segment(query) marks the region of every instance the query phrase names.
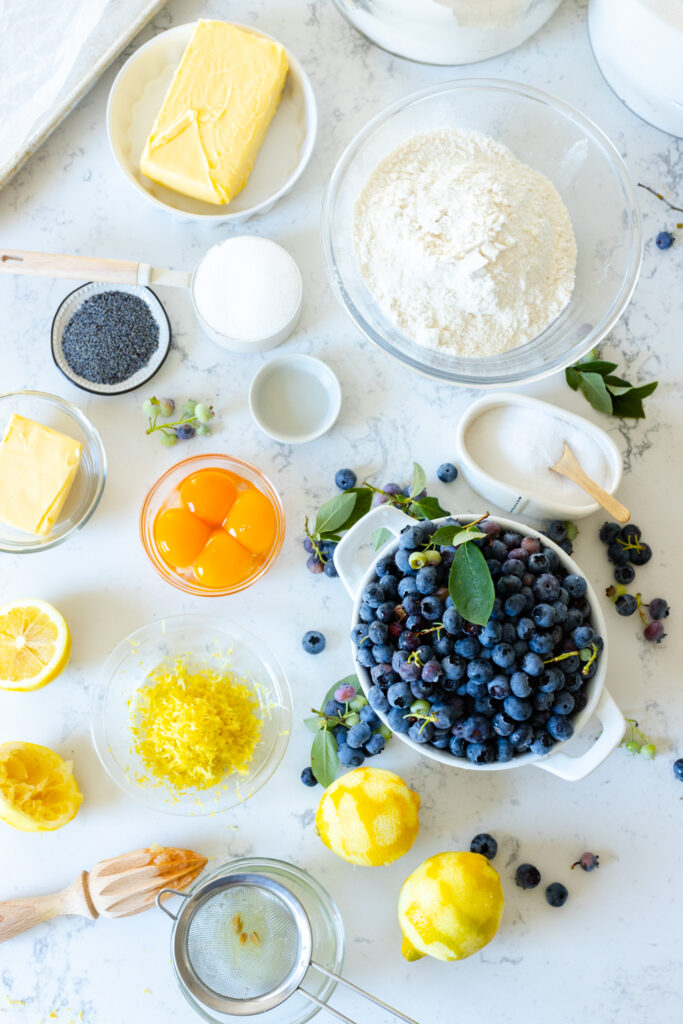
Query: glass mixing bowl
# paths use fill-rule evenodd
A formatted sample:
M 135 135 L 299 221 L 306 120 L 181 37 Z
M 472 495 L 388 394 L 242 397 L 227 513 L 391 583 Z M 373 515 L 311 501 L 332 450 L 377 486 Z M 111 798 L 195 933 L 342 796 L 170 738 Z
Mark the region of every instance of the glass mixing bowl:
M 571 106 L 536 89 L 501 80 L 471 79 L 441 84 L 413 94 L 387 108 L 368 123 L 345 150 L 330 179 L 323 206 L 322 240 L 325 263 L 333 289 L 358 328 L 372 341 L 405 364 L 429 376 L 463 386 L 489 387 L 524 383 L 550 375 L 581 358 L 609 332 L 626 308 L 637 282 L 642 252 L 642 226 L 633 182 L 616 148 L 598 127 Z M 380 309 L 360 275 L 353 246 L 354 205 L 373 169 L 397 146 L 415 134 L 445 127 L 479 131 L 507 145 L 518 159 L 544 174 L 555 185 L 568 209 L 576 237 L 578 251 L 575 288 L 568 306 L 539 336 L 519 347 L 491 357 L 465 358 L 422 347 L 392 324 Z
M 285 533 L 284 510 L 278 494 L 268 478 L 254 466 L 236 457 L 217 453 L 191 456 L 174 465 L 155 481 L 144 500 L 140 515 L 140 535 L 145 550 L 156 571 L 170 584 L 187 593 L 200 596 L 215 597 L 226 596 L 240 591 L 251 585 L 265 574 L 275 561 L 282 547 Z M 190 474 L 199 470 L 214 468 L 226 470 L 246 480 L 268 498 L 274 510 L 276 519 L 276 535 L 272 547 L 264 559 L 247 578 L 227 587 L 213 588 L 202 586 L 192 577 L 175 572 L 161 556 L 154 534 L 154 521 L 171 494 Z
M 74 532 L 86 524 L 99 504 L 106 478 L 106 455 L 99 433 L 83 413 L 69 402 L 50 394 L 27 390 L 0 395 L 0 439 L 4 434 L 8 421 L 14 413 L 61 432 L 81 443 L 82 451 L 77 472 L 65 503 L 52 530 L 43 537 L 27 533 L 0 522 L 0 551 L 12 553 L 29 553 L 46 550 L 62 543 Z
M 291 692 L 283 669 L 261 638 L 222 618 L 199 615 L 180 615 L 157 621 L 132 633 L 115 648 L 102 667 L 93 698 L 91 713 L 91 734 L 96 751 L 108 775 L 124 793 L 152 809 L 178 815 L 205 815 L 227 810 L 247 800 L 270 779 L 282 760 L 289 740 L 292 712 Z M 258 699 L 262 721 L 262 730 L 246 775 L 229 775 L 211 789 L 175 791 L 164 783 L 149 778 L 144 763 L 135 749 L 131 729 L 133 699 L 150 672 L 167 659 L 172 663 L 176 657 L 190 655 L 195 662 L 208 665 L 212 670 L 228 668 L 249 686 Z

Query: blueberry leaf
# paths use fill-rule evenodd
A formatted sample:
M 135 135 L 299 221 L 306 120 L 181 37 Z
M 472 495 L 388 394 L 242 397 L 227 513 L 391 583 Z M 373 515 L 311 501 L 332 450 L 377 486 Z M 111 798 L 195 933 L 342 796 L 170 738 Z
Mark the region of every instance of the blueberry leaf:
M 456 551 L 449 575 L 449 593 L 455 607 L 467 621 L 484 626 L 488 622 L 494 603 L 495 595 L 494 586 L 488 566 L 482 552 L 474 544 L 462 544 Z
M 426 475 L 424 470 L 421 465 L 414 461 L 413 466 L 413 474 L 410 493 L 409 497 L 412 499 L 417 497 L 425 487 L 426 483 Z
M 316 716 L 317 717 L 311 717 L 304 719 L 304 724 L 309 731 L 316 733 L 320 730 L 321 726 L 321 722 L 323 721 L 320 717 Z
M 442 517 L 448 516 L 449 512 L 441 507 L 437 498 L 428 496 L 418 501 L 413 501 L 407 508 L 408 513 L 415 518 L 426 520 L 430 520 Z
M 381 527 L 372 532 L 372 539 L 375 551 L 377 551 L 393 539 L 393 535 L 390 530 L 384 527 Z
M 485 538 L 485 534 L 475 528 L 471 528 L 454 524 L 442 527 L 440 527 L 430 539 L 430 545 L 459 546 L 472 540 Z
M 326 789 L 335 779 L 340 766 L 337 742 L 331 730 L 325 729 L 317 733 L 313 740 L 311 751 L 311 769 L 317 781 Z
M 341 528 L 347 521 L 352 513 L 357 501 L 357 495 L 348 491 L 334 497 L 322 505 L 316 516 L 315 531 L 316 535 L 326 532 L 333 532 Z
M 621 417 L 638 419 L 645 418 L 645 412 L 643 407 L 642 400 L 653 392 L 657 386 L 657 382 L 652 382 L 641 387 L 630 389 L 625 395 L 614 396 L 613 403 L 614 415 Z
M 589 361 L 579 363 L 573 368 L 577 370 L 581 373 L 591 372 L 599 374 L 603 376 L 611 373 L 618 368 L 616 363 L 603 360 L 587 360 Z
M 568 367 L 565 371 L 565 375 L 567 383 L 574 391 L 578 390 L 580 382 L 580 376 L 575 367 Z
M 365 515 L 370 511 L 372 498 L 372 490 L 367 487 L 349 488 L 344 494 L 357 496 L 349 517 L 336 529 L 348 530 Z
M 611 414 L 613 410 L 612 398 L 609 393 L 603 378 L 600 374 L 591 372 L 581 372 L 579 386 L 581 391 L 593 408 L 602 413 Z

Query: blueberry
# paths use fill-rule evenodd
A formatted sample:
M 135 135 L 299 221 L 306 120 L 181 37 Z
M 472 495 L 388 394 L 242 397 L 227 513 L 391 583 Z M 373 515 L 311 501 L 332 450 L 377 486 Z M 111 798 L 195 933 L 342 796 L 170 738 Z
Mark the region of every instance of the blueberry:
M 391 574 L 386 574 L 379 578 L 378 585 L 382 594 L 383 602 L 396 599 L 398 595 L 397 586 L 397 578 Z
M 394 653 L 394 649 L 391 643 L 385 642 L 386 643 L 373 645 L 372 650 L 372 655 L 374 660 L 379 663 L 385 663 L 389 662 Z
M 555 882 L 548 885 L 545 891 L 546 899 L 550 906 L 558 908 L 562 906 L 566 903 L 569 894 L 567 888 L 561 883 Z
M 487 662 L 481 659 L 476 659 L 469 662 L 467 669 L 468 679 L 475 683 L 486 685 L 493 677 L 494 671 L 491 665 Z
M 387 695 L 389 703 L 393 708 L 397 708 L 402 710 L 410 706 L 413 700 L 413 696 L 410 688 L 406 682 L 399 682 L 391 685 L 388 690 Z
M 394 620 L 395 614 L 395 604 L 391 601 L 385 601 L 376 608 L 375 611 L 377 620 L 386 624 L 390 624 Z
M 398 597 L 403 598 L 410 594 L 416 592 L 416 587 L 415 578 L 412 576 L 405 576 L 399 581 L 398 588 Z
M 532 889 L 538 886 L 541 880 L 541 876 L 540 872 L 534 865 L 527 863 L 523 863 L 518 866 L 515 873 L 515 881 L 516 885 L 523 889 Z
M 351 629 L 351 638 L 354 644 L 359 647 L 368 640 L 368 626 L 364 623 L 358 623 Z
M 434 733 L 434 725 L 429 721 L 422 721 L 418 720 L 411 725 L 408 731 L 408 735 L 411 740 L 416 743 L 421 744 L 429 743 L 433 737 Z
M 340 762 L 343 766 L 352 768 L 359 767 L 363 762 L 365 758 L 362 750 L 350 747 L 347 743 L 342 743 L 338 748 L 337 754 Z
M 437 589 L 438 583 L 438 577 L 436 567 L 428 565 L 418 571 L 416 578 L 416 586 L 418 592 L 426 595 L 431 594 Z
M 646 640 L 650 642 L 660 643 L 667 635 L 664 631 L 661 621 L 654 620 L 648 624 L 643 631 L 643 634 Z
M 649 603 L 648 608 L 651 618 L 655 620 L 660 620 L 669 616 L 669 606 L 666 600 L 661 598 L 654 598 Z
M 530 555 L 527 564 L 529 571 L 535 575 L 540 575 L 548 572 L 550 568 L 550 563 L 545 553 L 541 552 Z
M 572 723 L 564 714 L 553 714 L 549 719 L 547 723 L 547 728 L 548 732 L 553 739 L 560 741 L 568 740 L 572 737 L 574 730 Z
M 338 725 L 333 728 L 333 733 L 338 745 L 346 742 L 347 728 L 343 723 Z
M 325 715 L 331 717 L 339 717 L 345 713 L 345 705 L 333 699 L 329 699 L 325 704 L 323 710 Z
M 462 629 L 463 621 L 462 617 L 458 611 L 453 607 L 448 607 L 445 611 L 442 619 L 445 629 L 450 633 L 454 635 L 458 633 Z
M 556 617 L 555 610 L 553 606 L 544 602 L 541 602 L 535 606 L 532 612 L 532 617 L 535 623 L 542 628 L 550 628 L 556 623 Z
M 435 728 L 431 741 L 431 745 L 437 749 L 444 749 L 448 748 L 451 739 L 450 730 L 440 730 Z
M 475 764 L 490 764 L 496 759 L 491 745 L 484 742 L 468 742 L 466 748 L 466 756 L 469 761 Z
M 524 751 L 528 749 L 533 738 L 533 730 L 530 724 L 525 722 L 517 726 L 517 727 L 511 734 L 509 738 L 512 745 L 517 751 Z
M 545 669 L 543 660 L 536 652 L 529 652 L 524 657 L 521 664 L 521 669 L 528 675 L 532 677 L 537 677 L 541 676 Z
M 683 758 L 678 758 L 673 764 L 673 772 L 675 777 L 683 782 Z
M 546 657 L 553 653 L 554 647 L 556 642 L 554 638 L 551 634 L 547 634 L 535 632 L 529 640 L 529 647 L 532 652 L 542 657 Z
M 386 743 L 384 736 L 379 733 L 375 733 L 365 745 L 364 749 L 367 756 L 374 756 L 382 752 Z
M 608 547 L 607 554 L 609 561 L 616 565 L 622 565 L 627 563 L 630 559 L 630 555 L 634 553 L 627 550 L 620 544 L 615 542 Z
M 496 593 L 501 597 L 506 598 L 511 595 L 520 591 L 522 586 L 521 578 L 515 575 L 502 575 L 495 585 Z
M 337 471 L 335 477 L 335 484 L 340 490 L 345 491 L 356 486 L 357 480 L 357 476 L 353 470 L 346 468 Z
M 515 654 L 513 649 L 508 643 L 500 643 L 493 648 L 492 655 L 492 660 L 499 668 L 506 669 L 511 669 L 515 662 Z
M 375 620 L 375 609 L 364 603 L 359 606 L 359 616 L 362 622 L 368 624 Z
M 414 550 L 422 545 L 426 542 L 425 532 L 420 525 L 406 527 L 401 533 L 399 537 L 399 549 Z
M 503 576 L 508 576 L 510 575 L 519 577 L 520 579 L 525 575 L 526 569 L 525 563 L 523 561 L 511 558 L 508 558 L 502 565 L 501 569 Z
M 404 682 L 409 683 L 419 680 L 421 672 L 420 666 L 413 662 L 408 661 L 402 663 L 397 670 L 399 676 Z
M 649 562 L 652 556 L 652 550 L 649 545 L 643 542 L 639 541 L 639 545 L 637 549 L 627 551 L 628 559 L 633 565 L 641 566 Z
M 363 747 L 369 740 L 372 734 L 372 728 L 365 722 L 361 721 L 349 729 L 346 742 L 349 747 L 356 749 Z
M 468 660 L 475 658 L 480 650 L 479 640 L 475 637 L 466 636 L 456 641 L 455 646 L 455 653 Z
M 556 576 L 551 573 L 542 573 L 535 581 L 532 588 L 534 594 L 538 601 L 551 602 L 558 598 L 560 590 L 560 584 Z
M 549 538 L 559 544 L 566 537 L 567 531 L 567 525 L 565 521 L 555 520 L 550 522 L 546 525 L 545 532 Z
M 523 698 L 527 697 L 532 691 L 531 683 L 527 674 L 523 671 L 517 670 L 510 677 L 510 687 L 512 692 L 516 697 Z
M 409 719 L 405 714 L 404 710 L 397 707 L 392 707 L 387 714 L 387 720 L 389 727 L 393 733 L 398 733 L 407 734 L 410 726 Z
M 359 648 L 356 654 L 356 659 L 359 665 L 366 668 L 371 668 L 376 664 L 376 660 L 371 649 L 366 646 Z
M 369 583 L 364 589 L 361 596 L 361 600 L 372 608 L 376 608 L 383 602 L 384 598 L 380 586 L 376 583 Z
M 499 674 L 492 678 L 488 684 L 488 692 L 491 698 L 497 700 L 501 700 L 510 695 L 511 691 L 510 682 L 507 676 Z
M 185 440 L 190 439 L 195 436 L 196 429 L 191 423 L 182 423 L 175 427 L 174 429 L 176 437 L 181 440 Z
M 520 615 L 525 610 L 526 602 L 525 596 L 521 592 L 510 595 L 506 600 L 504 606 L 506 615 L 507 615 L 511 618 L 515 618 Z
M 571 556 L 573 552 L 573 544 L 568 538 L 564 538 L 558 545 L 566 554 Z
M 485 549 L 485 553 L 489 558 L 502 564 L 508 558 L 508 550 L 503 542 L 499 540 L 493 540 L 487 549 Z
M 472 715 L 464 720 L 462 724 L 462 738 L 469 742 L 474 742 L 478 743 L 487 740 L 490 734 L 490 724 L 488 719 L 482 715 Z
M 378 711 L 385 713 L 389 710 L 390 704 L 387 697 L 383 691 L 379 686 L 376 685 L 369 688 L 368 693 L 368 698 L 370 705 Z
M 599 855 L 588 852 L 584 852 L 578 860 L 571 865 L 572 869 L 577 866 L 580 866 L 584 871 L 589 872 L 599 867 Z
M 532 618 L 525 616 L 518 620 L 516 630 L 518 638 L 527 641 L 531 638 L 535 630 L 535 623 Z
M 535 735 L 531 745 L 531 751 L 535 754 L 542 756 L 548 753 L 554 745 L 554 740 L 547 732 L 543 731 L 536 735 Z
M 361 708 L 359 712 L 361 720 L 361 722 L 365 723 L 373 730 L 378 729 L 381 723 L 379 718 L 371 706 L 368 704 Z
M 369 626 L 368 633 L 369 640 L 374 644 L 380 644 L 386 642 L 388 635 L 388 627 L 383 623 L 374 620 Z
M 456 653 L 444 657 L 441 663 L 443 671 L 446 679 L 454 681 L 460 680 L 464 678 L 466 674 L 466 660 Z
M 434 651 L 441 659 L 454 653 L 454 643 L 452 639 L 446 635 L 440 635 L 433 645 Z
M 585 579 L 577 574 L 569 573 L 563 581 L 563 586 L 572 598 L 578 598 L 583 596 L 587 590 L 587 583 Z
M 631 564 L 615 566 L 613 575 L 616 582 L 626 586 L 635 580 L 635 570 Z
M 306 560 L 306 566 L 309 571 L 314 574 L 320 574 L 324 572 L 324 564 L 318 559 L 317 555 L 313 554 Z
M 431 697 L 434 691 L 434 683 L 420 677 L 410 683 L 411 694 L 418 699 L 425 699 Z
M 424 664 L 422 670 L 421 677 L 424 682 L 431 683 L 436 683 L 443 673 L 443 670 L 440 662 L 435 659 L 431 659 Z
M 399 637 L 398 644 L 399 650 L 406 651 L 415 652 L 420 645 L 420 638 L 418 634 L 414 633 L 409 630 L 405 630 Z
M 498 844 L 494 837 L 487 833 L 480 833 L 473 838 L 470 844 L 470 852 L 481 854 L 490 861 L 494 859 L 498 850 Z
M 435 702 L 431 707 L 431 714 L 434 719 L 434 725 L 437 730 L 450 730 L 455 721 L 455 710 L 452 704 L 443 702 Z
M 316 779 L 310 766 L 306 766 L 303 770 L 300 777 L 303 784 L 309 787 L 316 786 L 318 783 Z
M 538 683 L 540 692 L 553 693 L 563 688 L 565 684 L 565 676 L 561 669 L 554 665 L 550 665 L 542 674 Z
M 378 560 L 375 565 L 375 571 L 378 578 L 380 578 L 389 573 L 392 573 L 395 568 L 394 558 L 390 556 L 386 556 L 379 559 Z
M 498 737 L 495 742 L 496 758 L 499 762 L 506 762 L 512 760 L 515 754 L 514 749 L 509 739 L 502 737 Z
M 616 599 L 615 606 L 618 614 L 625 616 L 629 616 L 635 613 L 638 607 L 637 599 L 632 594 L 623 594 Z
M 619 525 L 613 522 L 604 522 L 600 528 L 599 533 L 599 539 L 608 546 L 614 543 L 620 534 L 620 529 Z
M 461 737 L 452 736 L 449 743 L 449 749 L 451 754 L 455 757 L 462 757 L 466 756 L 466 750 L 467 744 Z
M 657 248 L 663 251 L 668 249 L 674 244 L 675 236 L 670 232 L 665 230 L 660 232 L 656 236 L 655 241 Z
M 516 722 L 522 722 L 527 720 L 531 716 L 533 709 L 530 703 L 515 696 L 511 695 L 503 700 L 503 707 L 506 714 Z
M 457 468 L 452 463 L 443 463 L 437 468 L 436 475 L 439 480 L 445 483 L 449 483 L 453 481 L 457 478 L 458 472 Z
M 531 701 L 533 706 L 536 711 L 548 711 L 553 705 L 555 698 L 553 693 L 541 691 L 538 691 L 532 695 Z
M 441 598 L 434 595 L 430 595 L 423 598 L 420 606 L 423 617 L 428 621 L 441 620 L 444 613 L 445 607 L 444 602 Z

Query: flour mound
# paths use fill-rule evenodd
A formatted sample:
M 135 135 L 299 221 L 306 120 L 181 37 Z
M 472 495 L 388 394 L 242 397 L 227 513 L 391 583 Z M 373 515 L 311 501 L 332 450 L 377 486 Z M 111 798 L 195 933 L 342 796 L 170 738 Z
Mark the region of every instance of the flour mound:
M 576 244 L 568 211 L 554 186 L 542 174 L 519 162 L 508 148 L 483 134 L 447 128 L 413 136 L 381 161 L 370 176 L 355 206 L 354 243 L 359 269 L 373 297 L 392 323 L 421 345 L 466 357 L 487 357 L 521 346 L 544 330 L 568 304 L 575 284 Z

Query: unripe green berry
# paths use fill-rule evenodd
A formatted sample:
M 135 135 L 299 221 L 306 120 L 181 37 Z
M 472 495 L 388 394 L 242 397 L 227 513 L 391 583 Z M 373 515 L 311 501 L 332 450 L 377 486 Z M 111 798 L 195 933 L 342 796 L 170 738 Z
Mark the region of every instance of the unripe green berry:
M 209 427 L 202 423 L 198 423 L 196 427 L 196 436 L 206 436 L 210 435 L 211 431 Z
M 162 432 L 161 437 L 161 442 L 163 446 L 170 447 L 175 445 L 177 441 L 177 437 L 174 432 L 168 433 Z
M 428 715 L 431 707 L 428 701 L 423 699 L 418 699 L 411 704 L 410 709 L 410 715 Z
M 350 701 L 349 706 L 353 712 L 354 711 L 359 712 L 368 702 L 366 698 L 359 694 L 354 698 Z
M 631 740 L 624 744 L 626 750 L 631 754 L 635 754 L 639 753 L 641 749 L 641 744 L 637 741 Z
M 427 564 L 436 565 L 440 564 L 442 560 L 441 553 L 437 550 L 426 550 L 423 554 Z
M 359 723 L 361 718 L 357 712 L 352 712 L 344 717 L 344 724 L 349 728 Z
M 185 402 L 182 407 L 181 411 L 183 415 L 194 416 L 197 403 L 193 400 L 190 399 Z
M 409 557 L 409 562 L 411 569 L 418 570 L 424 567 L 427 563 L 425 556 L 422 552 L 413 551 Z
M 388 726 L 382 723 L 376 731 L 380 733 L 387 742 L 391 737 L 392 733 Z
M 656 749 L 655 745 L 651 743 L 647 743 L 642 746 L 640 750 L 640 754 L 647 759 L 653 759 L 656 753 Z
M 195 417 L 203 424 L 208 423 L 213 418 L 214 414 L 211 408 L 206 403 L 200 403 L 195 406 L 194 413 Z

